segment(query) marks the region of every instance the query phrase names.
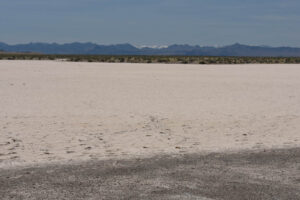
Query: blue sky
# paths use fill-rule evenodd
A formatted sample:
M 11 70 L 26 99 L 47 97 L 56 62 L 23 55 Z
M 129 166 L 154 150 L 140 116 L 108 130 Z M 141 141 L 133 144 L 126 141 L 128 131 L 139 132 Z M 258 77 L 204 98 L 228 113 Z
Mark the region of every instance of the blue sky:
M 136 45 L 167 45 L 172 44 L 225 45 L 238 42 L 245 44 L 279 46 L 295 46 L 300 47 L 300 0 L 294 0 L 0 0 L 0 41 L 11 44 L 33 42 L 53 42 L 62 43 L 78 41 L 83 42 L 92 42 L 103 44 L 130 43 Z

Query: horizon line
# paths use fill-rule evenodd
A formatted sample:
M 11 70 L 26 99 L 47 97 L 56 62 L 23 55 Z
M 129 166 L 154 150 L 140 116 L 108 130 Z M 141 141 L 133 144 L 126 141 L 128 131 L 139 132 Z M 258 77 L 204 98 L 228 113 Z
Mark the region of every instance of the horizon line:
M 179 43 L 175 43 L 168 45 L 156 45 L 158 44 L 152 45 L 139 45 L 127 42 L 121 43 L 117 43 L 103 44 L 95 42 L 87 41 L 86 42 L 80 41 L 66 42 L 62 43 L 56 42 L 42 42 L 36 41 L 17 43 L 13 44 L 5 42 L 0 41 L 0 43 L 5 44 L 11 46 L 21 45 L 36 44 L 54 44 L 59 45 L 76 44 L 74 43 L 83 44 L 92 44 L 101 46 L 105 46 L 124 45 L 130 45 L 134 47 L 139 49 L 146 48 L 154 48 L 158 49 L 167 48 L 174 45 L 179 45 L 184 46 L 184 45 L 196 47 L 196 46 L 203 47 L 210 47 L 219 48 L 231 46 L 236 45 L 246 46 L 255 47 L 277 48 L 300 48 L 300 47 L 295 46 L 291 46 L 285 45 L 286 46 L 280 45 L 282 46 L 261 45 L 248 44 L 237 42 L 225 45 L 203 45 L 195 44 Z

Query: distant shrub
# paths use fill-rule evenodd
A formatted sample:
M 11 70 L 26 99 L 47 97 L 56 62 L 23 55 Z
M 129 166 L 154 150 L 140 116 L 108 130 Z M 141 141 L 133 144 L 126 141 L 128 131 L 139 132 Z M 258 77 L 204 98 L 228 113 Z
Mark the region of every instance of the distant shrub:
M 159 58 L 157 61 L 157 62 L 162 63 L 167 63 L 168 61 L 168 59 L 164 58 Z
M 184 60 L 183 59 L 182 64 L 188 64 L 188 61 Z
M 81 61 L 80 60 L 80 58 L 73 58 L 72 61 L 77 62 Z
M 22 60 L 53 60 L 58 59 L 76 62 L 84 61 L 91 62 L 116 62 L 139 63 L 179 63 L 186 64 L 190 63 L 207 64 L 228 64 L 263 63 L 300 63 L 300 57 L 218 57 L 196 56 L 117 56 L 99 55 L 95 56 L 91 55 L 49 55 L 26 53 L 0 53 L 0 59 L 15 60 L 17 59 Z

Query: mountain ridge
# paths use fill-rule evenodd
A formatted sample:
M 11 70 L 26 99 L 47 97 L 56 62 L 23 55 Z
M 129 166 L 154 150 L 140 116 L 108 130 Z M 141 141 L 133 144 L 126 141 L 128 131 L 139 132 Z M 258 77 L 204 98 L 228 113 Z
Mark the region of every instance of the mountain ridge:
M 280 47 L 258 46 L 253 46 L 237 43 L 230 45 L 219 47 L 205 46 L 181 44 L 175 44 L 161 48 L 149 47 L 136 47 L 128 43 L 109 45 L 101 45 L 89 42 L 83 43 L 77 42 L 61 44 L 55 43 L 44 43 L 40 42 L 10 45 L 2 42 L 0 42 L 0 50 L 7 52 L 32 52 L 46 54 L 67 54 L 90 55 L 170 55 L 193 56 L 243 56 L 266 57 L 300 57 L 300 48 L 294 47 Z

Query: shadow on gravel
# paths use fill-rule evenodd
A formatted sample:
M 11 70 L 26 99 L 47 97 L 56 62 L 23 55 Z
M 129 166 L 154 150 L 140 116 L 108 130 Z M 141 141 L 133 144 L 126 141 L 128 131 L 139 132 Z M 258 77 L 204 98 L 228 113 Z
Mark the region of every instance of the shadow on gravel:
M 275 200 L 300 200 L 300 148 L 284 150 L 270 150 L 263 152 L 249 152 L 226 154 L 217 153 L 206 155 L 161 156 L 146 159 L 99 161 L 83 163 L 75 165 L 67 165 L 49 166 L 41 168 L 31 168 L 15 170 L 0 170 L 0 199 L 7 199 L 128 199 L 199 199 L 208 200 L 213 199 L 236 200 Z

